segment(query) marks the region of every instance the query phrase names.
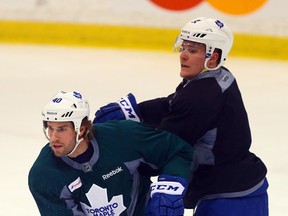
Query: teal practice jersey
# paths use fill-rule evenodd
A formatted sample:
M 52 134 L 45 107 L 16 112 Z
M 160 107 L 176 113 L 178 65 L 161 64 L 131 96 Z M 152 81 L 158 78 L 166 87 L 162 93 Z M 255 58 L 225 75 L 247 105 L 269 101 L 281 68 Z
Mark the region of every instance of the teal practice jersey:
M 149 196 L 150 179 L 139 174 L 137 169 L 141 163 L 145 163 L 155 169 L 159 169 L 161 174 L 177 176 L 187 179 L 191 165 L 193 154 L 192 148 L 181 139 L 170 133 L 156 130 L 142 124 L 131 121 L 110 121 L 110 122 L 92 126 L 94 138 L 89 142 L 93 149 L 93 154 L 91 158 L 83 163 L 79 163 L 68 157 L 56 157 L 48 144 L 43 148 L 31 169 L 29 173 L 29 188 L 37 204 L 39 210 L 42 216 L 80 216 L 84 215 L 105 216 L 120 216 L 129 215 L 140 216 L 144 214 L 145 205 Z

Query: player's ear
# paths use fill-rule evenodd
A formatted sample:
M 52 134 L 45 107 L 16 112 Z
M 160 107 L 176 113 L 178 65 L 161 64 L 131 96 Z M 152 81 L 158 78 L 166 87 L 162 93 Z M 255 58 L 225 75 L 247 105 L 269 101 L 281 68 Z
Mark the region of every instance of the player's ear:
M 211 57 L 213 61 L 218 62 L 220 57 L 219 53 L 217 52 L 213 52 L 212 57 Z
M 213 52 L 212 56 L 211 57 L 208 62 L 208 66 L 209 68 L 213 68 L 217 66 L 218 65 L 220 56 L 218 52 Z
M 82 137 L 86 131 L 86 127 L 85 126 L 81 126 L 80 129 L 80 131 L 79 136 Z

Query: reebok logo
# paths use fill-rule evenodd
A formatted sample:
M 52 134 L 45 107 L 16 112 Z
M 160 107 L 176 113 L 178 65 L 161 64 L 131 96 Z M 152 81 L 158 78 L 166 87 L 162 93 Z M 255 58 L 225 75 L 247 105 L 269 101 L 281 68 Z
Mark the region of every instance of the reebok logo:
M 113 170 L 107 174 L 103 175 L 102 176 L 103 180 L 106 180 L 111 177 L 117 174 L 118 173 L 123 171 L 122 167 L 118 167 L 117 169 Z

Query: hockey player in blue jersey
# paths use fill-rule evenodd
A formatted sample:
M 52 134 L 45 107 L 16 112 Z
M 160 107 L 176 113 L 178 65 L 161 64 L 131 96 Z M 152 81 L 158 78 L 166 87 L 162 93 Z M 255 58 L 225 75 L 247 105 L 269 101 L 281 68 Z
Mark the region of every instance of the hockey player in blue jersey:
M 183 79 L 174 93 L 168 96 L 142 102 L 137 104 L 132 93 L 117 102 L 108 104 L 97 111 L 94 123 L 101 123 L 113 119 L 126 119 L 139 120 L 160 130 L 164 130 L 174 133 L 188 142 L 195 149 L 194 166 L 191 172 L 192 177 L 185 198 L 185 207 L 194 209 L 194 216 L 268 216 L 268 198 L 267 191 L 268 185 L 266 177 L 267 169 L 263 162 L 254 154 L 250 152 L 251 140 L 251 133 L 248 118 L 236 80 L 232 73 L 223 66 L 233 43 L 233 35 L 230 29 L 220 20 L 209 18 L 199 17 L 185 24 L 174 46 L 180 53 L 180 75 Z
M 193 150 L 185 141 L 170 133 L 153 129 L 154 128 L 132 121 L 114 121 L 107 123 L 93 126 L 89 118 L 89 107 L 88 102 L 80 92 L 60 92 L 54 96 L 44 108 L 42 112 L 44 131 L 49 143 L 44 146 L 29 173 L 29 187 L 42 216 L 82 216 L 87 215 L 102 216 L 106 215 L 121 216 L 143 216 L 146 207 L 146 213 L 152 216 L 169 215 L 183 215 L 184 211 L 183 197 L 186 190 L 189 171 L 193 155 Z M 157 181 L 151 184 L 151 195 L 150 191 L 150 179 L 144 176 L 139 175 L 138 170 L 140 163 L 144 163 L 155 169 L 160 169 L 161 173 Z

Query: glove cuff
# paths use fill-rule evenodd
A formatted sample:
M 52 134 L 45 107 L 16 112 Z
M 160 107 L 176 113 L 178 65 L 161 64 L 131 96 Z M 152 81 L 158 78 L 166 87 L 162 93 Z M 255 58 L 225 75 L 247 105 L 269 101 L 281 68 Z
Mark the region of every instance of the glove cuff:
M 126 96 L 121 98 L 121 99 L 117 101 L 117 103 L 120 107 L 124 115 L 126 120 L 130 120 L 134 121 L 139 122 L 141 121 L 139 113 L 138 106 L 136 102 L 135 98 L 131 93 Z
M 155 193 L 162 193 L 172 195 L 182 195 L 185 189 L 183 185 L 182 184 L 178 182 L 162 181 L 160 182 L 152 183 L 151 186 L 151 196 L 152 198 Z
M 183 178 L 176 176 L 167 175 L 163 174 L 165 175 L 160 175 L 158 178 L 158 182 L 152 183 L 151 186 L 151 197 L 156 193 L 161 193 L 173 195 L 180 195 L 184 196 L 188 185 L 187 181 Z

